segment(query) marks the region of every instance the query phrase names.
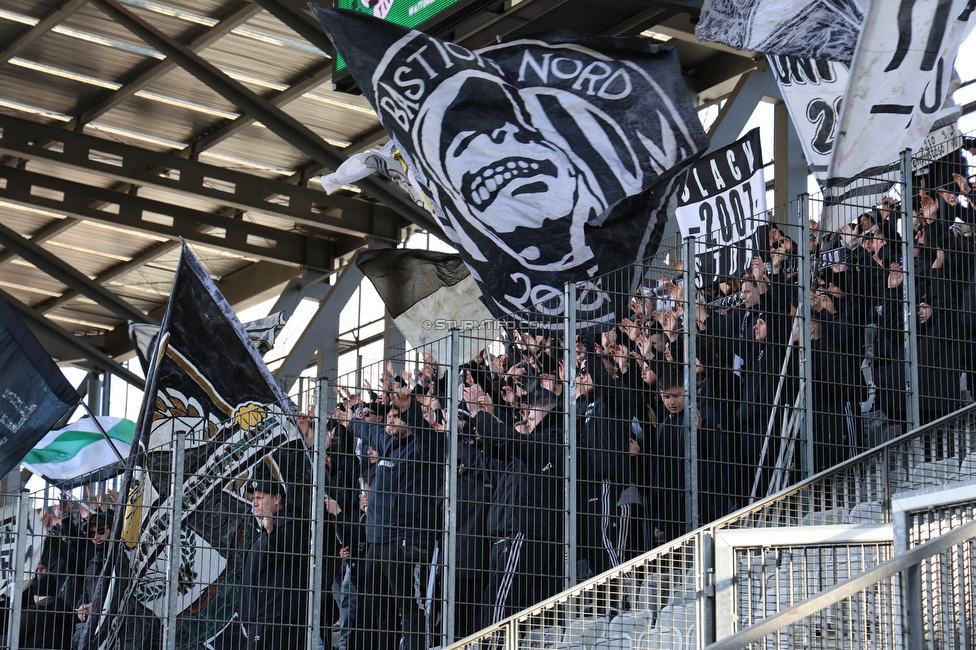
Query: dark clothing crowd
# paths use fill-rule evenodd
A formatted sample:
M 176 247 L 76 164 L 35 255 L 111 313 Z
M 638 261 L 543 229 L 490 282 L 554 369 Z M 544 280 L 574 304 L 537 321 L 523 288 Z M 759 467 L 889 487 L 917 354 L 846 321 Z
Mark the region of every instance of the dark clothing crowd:
M 950 186 L 924 188 L 905 210 L 889 197 L 836 231 L 763 225 L 749 268 L 687 291 L 682 265 L 643 269 L 641 288 L 625 297 L 618 323 L 581 325 L 572 339 L 551 329 L 513 328 L 483 346 L 453 380 L 445 362 L 426 354 L 413 373 L 388 367 L 378 374 L 379 385 L 335 386 L 336 408 L 305 441 L 323 445 L 325 536 L 312 539 L 310 490 L 255 472 L 251 491 L 257 525 L 245 538 L 235 619 L 244 629 L 239 648 L 285 650 L 314 646 L 344 650 L 422 650 L 442 643 L 444 589 L 454 589 L 454 637 L 462 638 L 560 592 L 572 583 L 603 572 L 818 471 L 829 468 L 906 430 L 913 416 L 910 397 L 918 396 L 918 424 L 925 424 L 968 403 L 976 361 L 969 345 L 975 328 L 976 200 L 965 176 L 956 173 Z M 50 534 L 46 571 L 75 578 L 60 581 L 39 574 L 25 601 L 21 648 L 83 648 L 85 607 L 94 602 L 104 515 L 97 515 L 74 534 Z M 308 631 L 310 560 L 315 544 L 321 544 L 321 629 Z M 305 452 L 297 448 L 276 451 L 281 468 Z M 308 468 L 293 482 L 314 483 Z M 912 237 L 914 256 L 906 260 L 906 237 Z M 932 446 L 933 457 L 955 453 Z M 908 314 L 910 290 L 918 309 Z M 812 318 L 800 319 L 807 300 Z M 576 562 L 567 566 L 572 541 Z M 909 360 L 916 359 L 914 388 Z

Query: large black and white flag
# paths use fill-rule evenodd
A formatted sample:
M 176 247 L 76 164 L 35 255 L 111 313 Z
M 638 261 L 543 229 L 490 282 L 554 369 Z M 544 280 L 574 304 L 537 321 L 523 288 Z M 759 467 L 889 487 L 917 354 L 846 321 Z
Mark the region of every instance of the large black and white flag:
M 80 397 L 51 358 L 6 300 L 0 297 L 0 477 L 4 476 L 16 467 L 31 450 L 71 408 L 78 405 Z
M 847 63 L 851 61 L 864 18 L 865 9 L 870 0 L 705 0 L 695 32 L 698 40 L 721 43 L 737 50 L 807 58 L 820 58 Z M 890 5 L 880 1 L 875 4 Z
M 448 363 L 451 345 L 448 337 L 451 329 L 466 330 L 466 336 L 461 339 L 460 360 L 464 362 L 474 357 L 486 341 L 497 340 L 501 332 L 500 323 L 496 321 L 481 299 L 481 292 L 459 255 L 433 251 L 409 249 L 371 249 L 358 252 L 355 262 L 372 284 L 384 302 L 397 328 L 412 347 L 429 352 L 441 363 Z
M 688 173 L 680 194 L 676 217 L 683 236 L 696 237 L 696 280 L 699 287 L 707 286 L 729 277 L 738 277 L 747 270 L 753 255 L 759 248 L 756 241 L 757 231 L 768 219 L 766 214 L 765 181 L 759 129 L 755 128 L 735 143 L 704 156 L 692 166 Z
M 955 59 L 960 46 L 976 24 L 973 0 L 903 0 L 897 3 L 874 2 L 869 10 L 851 68 L 850 79 L 838 128 L 827 182 L 830 199 L 838 204 L 858 195 L 865 196 L 867 191 L 858 177 L 879 178 L 891 169 L 891 165 L 905 148 L 918 151 L 933 127 L 940 128 L 939 119 L 950 123 L 957 113 L 955 108 L 946 106 Z M 829 211 L 824 220 L 829 228 L 839 227 L 844 221 L 844 210 Z
M 565 282 L 590 280 L 655 252 L 673 199 L 677 175 L 708 145 L 679 69 L 676 52 L 641 39 L 613 39 L 565 32 L 529 37 L 475 51 L 360 14 L 312 6 L 413 173 L 446 235 L 457 247 L 496 316 L 533 310 L 533 317 L 562 314 Z M 606 312 L 606 305 L 590 304 L 594 312 Z
M 175 633 L 178 648 L 205 647 L 226 630 L 239 636 L 239 625 L 228 628 L 237 604 L 243 559 L 253 530 L 246 484 L 258 465 L 265 465 L 282 480 L 290 499 L 306 494 L 311 470 L 304 443 L 292 418 L 286 397 L 277 386 L 249 335 L 198 260 L 184 244 L 167 308 L 150 359 L 150 369 L 124 486 L 127 500 L 113 539 L 120 539 L 107 560 L 99 593 L 105 615 L 95 617 L 88 630 L 90 647 L 110 648 L 137 637 L 146 641 L 137 647 L 156 647 L 147 637 L 157 635 L 165 622 L 167 596 L 173 596 L 180 619 Z M 186 433 L 182 510 L 178 531 L 173 532 L 173 442 L 178 431 Z M 171 590 L 166 565 L 171 559 L 179 564 L 179 590 Z M 179 548 L 171 549 L 170 540 L 179 538 Z

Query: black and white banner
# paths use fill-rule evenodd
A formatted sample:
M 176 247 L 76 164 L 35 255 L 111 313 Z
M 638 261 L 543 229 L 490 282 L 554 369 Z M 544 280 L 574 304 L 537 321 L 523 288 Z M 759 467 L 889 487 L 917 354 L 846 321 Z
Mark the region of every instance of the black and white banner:
M 837 133 L 827 183 L 831 201 L 842 202 L 861 195 L 863 204 L 869 200 L 866 190 L 854 180 L 858 177 L 879 177 L 886 173 L 905 148 L 917 151 L 942 115 L 952 116 L 954 108 L 946 106 L 955 59 L 961 44 L 973 29 L 976 4 L 971 0 L 901 0 L 897 3 L 874 2 L 869 10 L 851 68 L 850 81 Z M 827 228 L 837 228 L 847 219 L 843 210 L 827 211 L 824 221 Z
M 47 352 L 6 300 L 0 297 L 0 478 L 13 471 L 31 450 L 69 410 L 78 404 L 80 397 Z
M 768 61 L 794 124 L 812 173 L 821 185 L 825 183 L 839 124 L 843 98 L 849 83 L 850 72 L 847 64 L 821 59 L 815 59 L 781 55 L 769 55 Z
M 551 33 L 495 45 L 475 51 L 357 13 L 312 7 L 403 155 L 448 238 L 454 243 L 497 317 L 532 310 L 533 317 L 562 315 L 565 282 L 590 281 L 599 296 L 599 275 L 642 259 L 656 251 L 676 188 L 676 176 L 707 147 L 707 140 L 691 103 L 675 51 L 638 38 L 606 38 L 566 32 Z M 591 313 L 617 318 L 606 305 L 591 299 L 580 319 Z
M 128 647 L 126 640 L 159 632 L 171 603 L 179 613 L 176 648 L 220 647 L 213 639 L 227 633 L 224 643 L 240 643 L 240 626 L 230 626 L 239 595 L 242 566 L 253 519 L 246 484 L 257 466 L 267 466 L 286 487 L 288 503 L 297 505 L 308 490 L 312 467 L 289 405 L 246 330 L 192 252 L 184 245 L 161 328 L 155 339 L 146 388 L 122 492 L 128 496 L 120 522 L 115 524 L 120 542 L 111 546 L 97 597 L 102 615 L 90 619 L 87 644 L 101 648 Z M 173 442 L 178 432 L 186 433 L 181 521 L 173 524 Z M 168 563 L 179 562 L 181 579 L 177 594 L 169 588 Z M 175 524 L 179 547 L 171 548 Z
M 367 249 L 356 254 L 355 263 L 370 281 L 384 302 L 397 328 L 414 349 L 423 349 L 445 364 L 450 358 L 451 342 L 449 336 L 451 329 L 465 330 L 466 334 L 460 341 L 460 360 L 472 359 L 483 347 L 485 341 L 497 340 L 501 333 L 501 323 L 494 318 L 481 299 L 481 292 L 459 255 L 441 252 L 410 249 Z
M 20 593 L 24 592 L 31 585 L 41 554 L 46 532 L 38 510 L 28 508 L 27 521 L 22 522 L 18 521 L 19 504 L 15 501 L 11 501 L 0 509 L 0 596 L 6 598 L 8 603 L 20 594 L 14 594 L 15 583 L 19 585 Z M 16 543 L 19 535 L 27 535 L 27 540 L 23 557 L 16 556 Z
M 681 191 L 676 216 L 682 235 L 696 237 L 697 286 L 707 286 L 728 277 L 737 277 L 746 271 L 754 253 L 758 248 L 756 238 L 758 228 L 767 221 L 765 196 L 766 192 L 759 129 L 756 128 L 734 143 L 701 158 L 688 172 L 685 183 Z
M 722 43 L 737 50 L 809 58 L 820 58 L 847 63 L 851 61 L 864 18 L 865 5 L 871 0 L 705 0 L 701 12 L 701 18 L 695 30 L 698 40 Z M 876 4 L 890 5 L 879 0 Z

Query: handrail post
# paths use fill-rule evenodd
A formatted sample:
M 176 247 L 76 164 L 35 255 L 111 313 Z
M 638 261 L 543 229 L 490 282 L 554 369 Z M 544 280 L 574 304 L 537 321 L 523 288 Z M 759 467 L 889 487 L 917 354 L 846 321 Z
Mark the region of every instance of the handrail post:
M 686 379 L 684 387 L 686 392 L 685 429 L 688 433 L 685 442 L 686 459 L 685 470 L 686 517 L 690 527 L 683 532 L 688 532 L 698 527 L 699 511 L 697 409 L 697 371 L 696 360 L 697 356 L 696 269 L 696 240 L 692 235 L 684 239 L 684 265 L 686 273 L 684 287 L 685 314 L 684 322 L 686 337 L 685 351 Z
M 811 293 L 813 289 L 813 272 L 809 241 L 810 236 L 809 219 L 809 194 L 803 193 L 798 196 L 798 216 L 801 228 L 800 295 L 799 305 L 801 318 L 803 323 L 800 334 L 802 353 L 800 357 L 800 366 L 803 390 L 802 413 L 803 429 L 800 436 L 802 453 L 802 467 L 801 476 L 806 478 L 816 474 L 818 470 L 815 466 L 813 423 L 813 410 L 815 403 L 813 399 L 812 348 L 811 326 L 812 322 Z
M 307 617 L 310 622 L 307 640 L 309 648 L 317 648 L 316 640 L 322 626 L 322 593 L 327 590 L 331 593 L 331 585 L 322 585 L 324 574 L 324 537 L 326 533 L 325 524 L 325 488 L 327 476 L 326 455 L 326 428 L 324 419 L 317 419 L 316 424 L 316 439 L 313 447 L 314 465 L 314 483 L 312 491 L 314 520 L 313 524 L 312 567 L 310 574 L 310 583 L 311 597 L 309 601 L 310 610 Z M 324 413 L 323 398 L 325 392 L 322 385 L 327 379 L 321 376 L 316 383 L 316 409 L 319 414 Z
M 458 506 L 457 485 L 458 469 L 459 433 L 458 415 L 462 396 L 460 392 L 460 331 L 453 327 L 450 331 L 450 370 L 448 423 L 449 427 L 447 504 L 447 525 L 444 557 L 446 562 L 444 587 L 445 591 L 444 625 L 442 647 L 453 643 L 455 639 L 455 622 L 457 559 L 457 528 Z
M 577 326 L 576 299 L 576 284 L 568 281 L 564 286 L 564 372 L 565 378 L 563 406 L 565 417 L 565 432 L 567 446 L 566 479 L 566 488 L 565 499 L 567 516 L 565 522 L 565 543 L 567 562 L 566 589 L 574 586 L 578 580 L 577 569 L 577 557 L 578 553 L 575 530 L 577 518 L 577 442 L 576 393 L 577 389 L 576 346 L 575 342 Z
M 902 223 L 903 251 L 903 282 L 905 302 L 905 346 L 909 388 L 908 419 L 907 431 L 920 426 L 919 384 L 918 385 L 917 330 L 916 326 L 917 310 L 915 287 L 914 252 L 914 239 L 912 209 L 914 192 L 912 174 L 912 150 L 907 148 L 901 153 L 900 166 L 903 186 L 902 199 L 902 211 L 904 218 Z
M 16 538 L 14 556 L 12 564 L 13 580 L 11 595 L 11 619 L 8 628 L 10 650 L 19 650 L 20 621 L 22 610 L 22 594 L 24 582 L 32 579 L 25 575 L 28 567 L 24 562 L 27 545 L 27 536 L 31 533 L 27 524 L 29 513 L 29 493 L 26 489 L 22 489 L 19 495 Z
M 176 632 L 178 616 L 178 603 L 181 557 L 181 527 L 184 490 L 184 457 L 186 437 L 186 431 L 178 431 L 175 436 L 172 463 L 172 475 L 171 494 L 172 510 L 169 534 L 169 551 L 167 559 L 168 590 L 166 596 L 166 615 L 167 623 L 164 629 L 163 649 L 168 650 L 176 650 Z

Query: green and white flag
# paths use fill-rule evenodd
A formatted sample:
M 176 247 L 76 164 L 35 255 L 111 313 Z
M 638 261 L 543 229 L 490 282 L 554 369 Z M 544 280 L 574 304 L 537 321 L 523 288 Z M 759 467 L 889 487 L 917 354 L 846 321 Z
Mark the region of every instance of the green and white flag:
M 24 466 L 34 473 L 56 483 L 91 473 L 98 469 L 118 462 L 119 458 L 99 428 L 103 429 L 122 458 L 128 457 L 135 429 L 135 423 L 130 420 L 113 417 L 97 417 L 98 424 L 89 417 L 84 417 L 61 429 L 49 431 L 23 460 Z

